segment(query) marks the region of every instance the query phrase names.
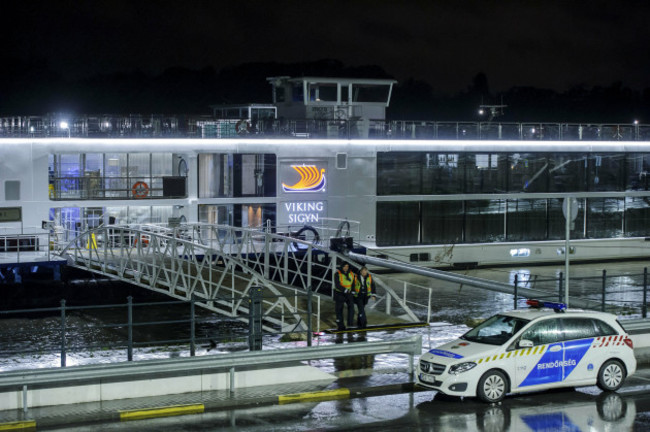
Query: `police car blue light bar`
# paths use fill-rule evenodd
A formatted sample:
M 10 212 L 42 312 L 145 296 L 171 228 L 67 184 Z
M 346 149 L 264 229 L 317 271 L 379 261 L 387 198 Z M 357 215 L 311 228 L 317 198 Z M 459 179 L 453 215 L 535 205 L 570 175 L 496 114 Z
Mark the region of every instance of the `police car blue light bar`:
M 525 302 L 528 306 L 535 308 L 548 308 L 556 310 L 563 310 L 567 309 L 566 304 L 557 302 L 542 301 L 538 300 L 530 299 Z

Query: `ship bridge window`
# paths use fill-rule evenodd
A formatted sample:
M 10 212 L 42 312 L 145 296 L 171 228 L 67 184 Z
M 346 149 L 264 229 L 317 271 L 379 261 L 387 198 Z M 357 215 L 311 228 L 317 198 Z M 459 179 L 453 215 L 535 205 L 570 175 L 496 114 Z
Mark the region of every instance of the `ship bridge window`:
M 338 98 L 337 91 L 337 83 L 327 84 L 320 83 L 318 84 L 309 84 L 310 101 L 323 102 L 336 102 Z
M 274 86 L 274 103 L 278 103 L 285 102 L 286 98 L 285 89 L 284 87 L 278 87 Z
M 293 83 L 292 88 L 292 101 L 297 102 L 303 102 L 304 92 L 302 83 Z
M 388 103 L 388 100 L 390 92 L 390 86 L 388 85 L 352 84 L 352 102 L 363 102 Z

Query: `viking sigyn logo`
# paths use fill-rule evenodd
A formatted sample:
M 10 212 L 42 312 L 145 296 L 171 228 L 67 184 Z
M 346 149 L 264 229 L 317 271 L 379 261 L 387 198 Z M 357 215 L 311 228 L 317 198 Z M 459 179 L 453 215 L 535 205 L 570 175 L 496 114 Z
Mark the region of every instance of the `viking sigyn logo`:
M 300 180 L 293 185 L 289 185 L 282 183 L 283 192 L 317 192 L 325 190 L 326 183 L 325 168 L 320 169 L 313 165 L 291 165 L 292 168 L 297 171 L 300 176 Z

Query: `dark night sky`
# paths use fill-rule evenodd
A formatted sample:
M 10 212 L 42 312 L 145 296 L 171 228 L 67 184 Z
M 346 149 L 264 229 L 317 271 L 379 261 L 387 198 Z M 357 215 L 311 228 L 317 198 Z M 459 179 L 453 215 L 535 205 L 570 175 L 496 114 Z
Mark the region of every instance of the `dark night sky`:
M 638 90 L 650 87 L 650 1 L 489 1 L 380 1 L 288 1 L 278 0 L 256 1 L 24 1 L 3 2 L 1 9 L 4 57 L 46 63 L 51 70 L 72 80 L 95 74 L 138 69 L 148 73 L 159 73 L 171 66 L 199 69 L 209 65 L 217 69 L 249 62 L 304 62 L 327 58 L 338 59 L 348 66 L 377 65 L 400 81 L 411 77 L 428 82 L 438 92 L 455 92 L 466 88 L 478 72 L 485 72 L 493 92 L 516 86 L 532 86 L 562 91 L 574 85 L 603 86 L 619 81 L 625 86 Z

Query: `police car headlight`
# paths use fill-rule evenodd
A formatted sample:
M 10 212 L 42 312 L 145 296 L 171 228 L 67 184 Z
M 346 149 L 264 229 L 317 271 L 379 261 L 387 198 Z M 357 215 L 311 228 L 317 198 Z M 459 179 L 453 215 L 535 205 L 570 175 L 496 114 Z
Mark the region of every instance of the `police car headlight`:
M 449 373 L 454 374 L 459 374 L 465 372 L 474 368 L 477 364 L 473 362 L 463 362 L 465 363 L 461 363 L 451 366 L 449 369 Z

